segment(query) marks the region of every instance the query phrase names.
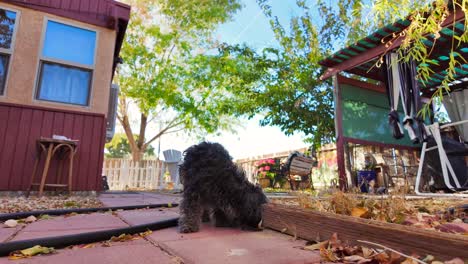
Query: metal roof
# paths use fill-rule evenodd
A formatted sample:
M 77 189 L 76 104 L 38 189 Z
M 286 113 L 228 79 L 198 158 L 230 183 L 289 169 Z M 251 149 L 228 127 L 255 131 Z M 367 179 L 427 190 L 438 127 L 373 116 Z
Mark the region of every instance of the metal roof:
M 388 40 L 392 39 L 399 34 L 410 25 L 410 21 L 408 19 L 397 21 L 378 30 L 366 37 L 349 46 L 342 49 L 318 63 L 328 68 L 322 79 L 330 78 L 333 74 L 343 71 L 380 81 L 385 81 L 384 71 L 383 67 L 376 67 L 376 63 L 382 55 L 391 50 L 399 47 L 402 41 L 400 36 L 389 45 L 385 46 Z M 420 85 L 427 90 L 440 86 L 447 72 L 450 55 L 459 56 L 463 58 L 468 58 L 468 43 L 452 43 L 454 36 L 461 36 L 465 30 L 464 19 L 464 13 L 456 9 L 447 19 L 443 25 L 444 28 L 440 31 L 440 37 L 437 38 L 433 35 L 428 35 L 423 42 L 428 49 L 432 51 L 429 58 L 433 64 L 429 67 L 434 72 L 431 76 L 429 81 L 425 83 L 420 81 Z M 468 63 L 464 62 L 456 67 L 456 74 L 454 77 L 457 81 L 453 84 L 462 88 L 468 86 Z M 455 49 L 452 55 L 451 53 L 452 44 L 454 44 Z M 456 21 L 455 25 L 452 21 Z

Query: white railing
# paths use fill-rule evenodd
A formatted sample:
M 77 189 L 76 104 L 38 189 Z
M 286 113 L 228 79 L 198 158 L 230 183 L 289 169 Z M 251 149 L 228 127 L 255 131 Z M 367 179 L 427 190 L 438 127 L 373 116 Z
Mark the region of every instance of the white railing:
M 140 162 L 134 162 L 129 159 L 105 159 L 103 166 L 103 175 L 107 176 L 108 185 L 110 190 L 125 190 L 132 189 L 151 190 L 163 188 L 167 180 L 167 174 L 162 172 L 163 168 L 162 164 L 163 162 L 159 160 L 144 160 Z M 162 173 L 165 177 L 161 178 Z

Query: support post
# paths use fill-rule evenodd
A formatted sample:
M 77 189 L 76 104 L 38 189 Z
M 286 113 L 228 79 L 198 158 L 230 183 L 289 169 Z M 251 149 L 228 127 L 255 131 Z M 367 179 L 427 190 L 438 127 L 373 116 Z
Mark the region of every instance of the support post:
M 334 102 L 335 110 L 334 108 L 335 120 L 335 133 L 337 141 L 336 146 L 337 144 L 337 160 L 338 164 L 339 184 L 339 188 L 344 191 L 348 189 L 347 182 L 345 163 L 345 157 L 344 144 L 346 144 L 343 134 L 342 119 L 342 108 L 341 91 L 338 79 L 338 75 L 336 73 L 333 77 L 334 95 Z

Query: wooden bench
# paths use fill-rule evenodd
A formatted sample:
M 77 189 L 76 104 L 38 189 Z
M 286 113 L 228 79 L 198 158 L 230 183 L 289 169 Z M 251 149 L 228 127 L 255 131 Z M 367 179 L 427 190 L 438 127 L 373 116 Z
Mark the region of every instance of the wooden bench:
M 290 182 L 291 190 L 304 189 L 310 187 L 310 175 L 313 167 L 316 166 L 317 161 L 313 158 L 303 156 L 301 153 L 295 152 L 289 156 L 284 168 L 284 171 L 287 176 L 288 181 Z

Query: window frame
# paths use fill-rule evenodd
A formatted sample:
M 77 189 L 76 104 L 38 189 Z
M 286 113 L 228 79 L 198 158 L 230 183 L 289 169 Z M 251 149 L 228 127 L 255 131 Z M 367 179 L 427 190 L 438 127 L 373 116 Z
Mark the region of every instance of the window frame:
M 41 34 L 41 39 L 39 47 L 38 55 L 36 79 L 34 87 L 33 100 L 35 101 L 44 102 L 62 105 L 70 106 L 74 106 L 84 108 L 91 108 L 91 103 L 92 95 L 94 88 L 94 75 L 96 68 L 97 53 L 99 40 L 99 31 L 95 29 L 88 27 L 78 23 L 74 23 L 55 18 L 52 18 L 45 16 L 43 22 L 43 26 Z M 43 47 L 44 49 L 46 35 L 48 23 L 49 21 L 77 28 L 94 32 L 96 35 L 94 48 L 93 53 L 93 65 L 88 65 L 79 63 L 71 62 L 64 60 L 51 58 L 43 55 Z M 85 105 L 81 104 L 63 102 L 51 100 L 43 99 L 39 98 L 41 87 L 43 63 L 55 64 L 67 68 L 77 69 L 89 71 L 90 73 L 89 89 L 86 103 Z
M 0 54 L 9 56 L 8 57 L 8 63 L 6 69 L 6 76 L 3 91 L 0 92 L 0 98 L 6 97 L 7 96 L 8 84 L 10 77 L 10 73 L 12 62 L 13 61 L 15 48 L 16 40 L 17 33 L 20 21 L 21 12 L 19 10 L 9 7 L 3 6 L 5 5 L 0 4 L 0 8 L 5 10 L 7 11 L 14 12 L 16 13 L 15 24 L 13 28 L 12 38 L 10 47 L 9 49 L 1 48 L 0 46 Z

